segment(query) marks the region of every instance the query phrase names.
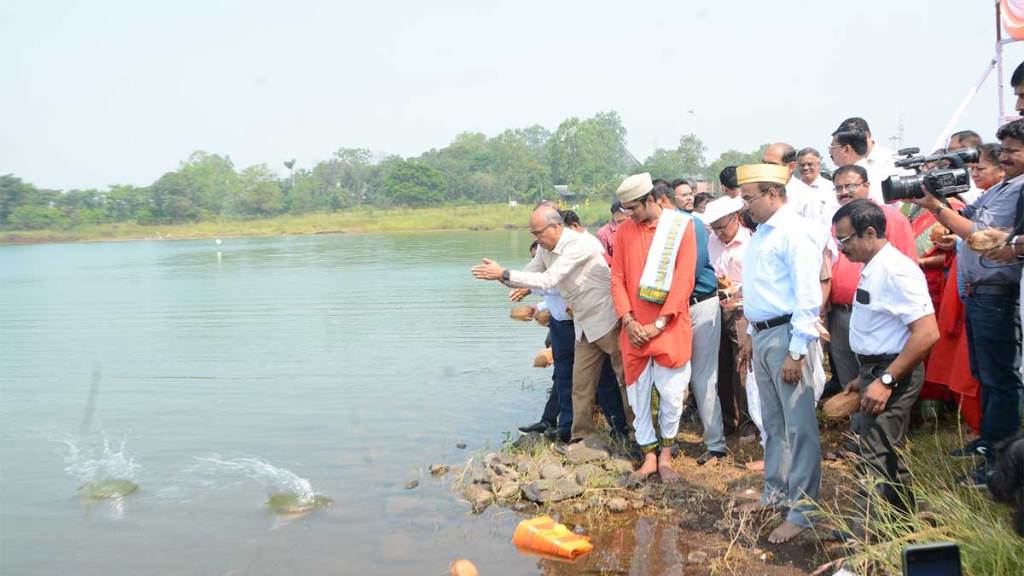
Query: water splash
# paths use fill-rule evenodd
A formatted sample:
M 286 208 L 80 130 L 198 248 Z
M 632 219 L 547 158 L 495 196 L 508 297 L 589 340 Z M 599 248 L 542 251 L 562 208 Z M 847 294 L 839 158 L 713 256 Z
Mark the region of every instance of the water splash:
M 82 445 L 84 441 L 78 437 L 66 436 L 61 439 L 67 451 L 64 457 L 65 465 L 64 471 L 82 483 L 101 481 L 110 479 L 129 480 L 134 480 L 142 468 L 126 450 L 126 439 L 122 438 L 120 443 L 113 449 L 109 440 L 104 436 L 102 446 L 102 451 L 97 457 L 91 448 Z
M 196 462 L 192 469 L 196 472 L 201 474 L 218 475 L 226 473 L 234 474 L 260 483 L 271 497 L 276 494 L 288 493 L 294 494 L 299 503 L 312 504 L 317 496 L 309 480 L 301 477 L 289 470 L 271 464 L 265 461 L 255 458 L 245 458 L 225 459 L 215 456 L 193 457 Z

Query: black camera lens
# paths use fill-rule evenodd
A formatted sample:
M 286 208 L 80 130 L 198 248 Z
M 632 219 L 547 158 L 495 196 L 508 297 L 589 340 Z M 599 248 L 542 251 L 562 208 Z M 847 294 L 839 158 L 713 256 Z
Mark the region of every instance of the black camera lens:
M 882 181 L 882 191 L 884 202 L 889 203 L 911 199 L 922 198 L 925 194 L 920 190 L 924 179 L 922 174 L 917 175 L 901 176 L 892 176 Z

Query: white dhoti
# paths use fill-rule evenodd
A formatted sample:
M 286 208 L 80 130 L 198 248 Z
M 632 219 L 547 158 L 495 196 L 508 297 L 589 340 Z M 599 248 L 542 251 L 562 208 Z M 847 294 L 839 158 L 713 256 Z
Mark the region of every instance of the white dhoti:
M 678 433 L 684 398 L 687 391 L 691 371 L 689 362 L 679 368 L 667 368 L 656 363 L 653 359 L 649 359 L 647 365 L 637 381 L 627 386 L 627 399 L 635 415 L 634 424 L 636 442 L 643 448 L 648 449 L 659 443 L 653 424 L 651 410 L 651 401 L 652 387 L 656 387 L 659 394 L 659 406 L 658 419 L 659 429 L 662 435 L 662 446 L 670 446 Z

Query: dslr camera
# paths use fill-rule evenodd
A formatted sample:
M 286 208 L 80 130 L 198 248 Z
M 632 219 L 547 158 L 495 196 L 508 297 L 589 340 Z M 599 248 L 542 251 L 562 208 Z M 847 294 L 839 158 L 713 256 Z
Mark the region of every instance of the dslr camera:
M 887 203 L 924 197 L 922 186 L 932 195 L 942 199 L 946 196 L 965 192 L 970 189 L 970 174 L 964 164 L 977 162 L 980 156 L 978 150 L 974 148 L 963 149 L 955 152 L 926 156 L 918 154 L 920 148 L 906 148 L 897 153 L 907 157 L 895 162 L 896 167 L 913 169 L 917 174 L 905 176 L 891 176 L 882 182 L 883 199 Z M 937 163 L 946 167 L 921 172 L 922 165 Z

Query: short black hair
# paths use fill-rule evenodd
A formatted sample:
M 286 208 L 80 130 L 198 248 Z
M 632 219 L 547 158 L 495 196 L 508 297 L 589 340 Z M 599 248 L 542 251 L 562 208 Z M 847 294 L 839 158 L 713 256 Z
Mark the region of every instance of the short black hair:
M 1015 69 L 1011 77 L 1011 86 L 1014 87 L 1024 84 L 1024 62 L 1021 62 Z
M 688 186 L 696 192 L 696 183 L 692 180 L 688 178 L 677 178 L 672 181 L 670 185 L 671 190 L 673 190 L 679 186 L 684 184 Z
M 797 152 L 795 148 L 791 145 L 787 143 L 779 143 L 778 145 L 782 146 L 783 152 L 781 159 L 783 165 L 785 165 L 796 161 L 797 156 Z
M 622 205 L 620 201 L 621 200 L 615 199 L 612 204 L 610 210 L 611 213 L 614 214 L 618 212 L 621 212 L 622 208 Z
M 844 120 L 839 126 L 836 132 L 852 130 L 858 130 L 870 135 L 871 131 L 867 121 L 860 117 L 851 117 Z
M 836 224 L 844 218 L 849 218 L 851 226 L 858 237 L 862 237 L 868 228 L 874 228 L 878 238 L 885 238 L 886 228 L 885 215 L 881 208 L 869 199 L 856 199 L 839 208 L 832 218 L 832 223 Z
M 979 146 L 982 142 L 981 137 L 978 133 L 972 130 L 964 130 L 952 134 L 950 137 L 950 141 L 957 140 L 962 142 L 968 148 Z
M 699 204 L 709 202 L 713 197 L 711 194 L 704 192 L 700 193 L 697 193 L 694 198 L 694 207 L 696 208 Z
M 732 189 L 738 188 L 739 186 L 737 181 L 736 166 L 726 166 L 719 174 L 719 178 L 720 184 L 724 187 Z
M 810 147 L 806 147 L 799 150 L 796 155 L 796 159 L 809 154 L 814 156 L 820 160 L 822 155 L 814 148 Z
M 999 128 L 996 134 L 997 139 L 1002 140 L 1005 138 L 1012 138 L 1021 142 L 1024 142 L 1024 119 L 1019 119 L 1008 123 Z
M 869 182 L 867 170 L 863 167 L 858 165 L 848 165 L 837 168 L 833 173 L 832 176 L 833 181 L 845 173 L 854 173 L 861 177 L 862 182 Z
M 842 128 L 831 135 L 835 137 L 837 143 L 841 145 L 849 145 L 858 156 L 866 156 L 868 152 L 867 132 L 861 130 L 853 129 L 843 130 Z
M 656 201 L 663 197 L 667 197 L 671 198 L 673 194 L 673 190 L 668 183 L 662 181 L 654 186 L 649 195 L 652 199 Z
M 576 212 L 572 210 L 562 210 L 561 213 L 564 225 L 568 227 L 574 224 L 581 224 L 580 218 Z
M 656 178 L 652 180 L 652 184 L 653 186 L 657 186 L 659 184 L 663 184 L 668 185 L 669 183 L 666 179 Z
M 999 157 L 1002 147 L 1000 143 L 984 143 L 977 147 L 980 155 L 979 159 L 1000 166 Z

